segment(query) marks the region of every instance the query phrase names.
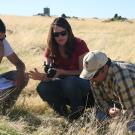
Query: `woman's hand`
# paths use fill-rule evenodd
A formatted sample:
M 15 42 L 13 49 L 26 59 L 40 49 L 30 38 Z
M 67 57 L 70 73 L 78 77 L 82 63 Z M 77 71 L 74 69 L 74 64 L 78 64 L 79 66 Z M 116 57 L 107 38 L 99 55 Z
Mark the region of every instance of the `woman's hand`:
M 35 67 L 34 71 L 29 71 L 28 75 L 29 73 L 29 78 L 30 78 L 34 80 L 38 80 L 43 81 L 44 80 L 48 80 L 48 78 L 47 78 L 45 73 L 40 73 Z

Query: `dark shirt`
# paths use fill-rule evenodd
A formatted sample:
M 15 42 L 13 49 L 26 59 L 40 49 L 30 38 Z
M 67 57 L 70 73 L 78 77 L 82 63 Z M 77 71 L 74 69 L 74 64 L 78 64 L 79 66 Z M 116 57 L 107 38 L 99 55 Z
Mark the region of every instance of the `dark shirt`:
M 89 50 L 85 42 L 82 40 L 78 38 L 77 37 L 74 46 L 75 44 L 75 48 L 71 58 L 64 58 L 60 55 L 56 56 L 56 57 L 54 61 L 56 68 L 68 70 L 79 70 L 79 56 L 80 56 L 88 52 L 89 52 Z M 46 48 L 44 54 L 45 57 L 48 57 L 50 53 L 49 51 L 50 50 Z

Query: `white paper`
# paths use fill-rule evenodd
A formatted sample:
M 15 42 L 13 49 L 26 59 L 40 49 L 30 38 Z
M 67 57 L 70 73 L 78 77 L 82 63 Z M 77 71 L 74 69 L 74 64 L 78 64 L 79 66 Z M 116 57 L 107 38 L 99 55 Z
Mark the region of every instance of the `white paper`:
M 0 78 L 0 90 L 4 90 L 12 87 L 15 86 L 14 82 L 10 80 L 5 79 L 7 78 L 1 77 Z

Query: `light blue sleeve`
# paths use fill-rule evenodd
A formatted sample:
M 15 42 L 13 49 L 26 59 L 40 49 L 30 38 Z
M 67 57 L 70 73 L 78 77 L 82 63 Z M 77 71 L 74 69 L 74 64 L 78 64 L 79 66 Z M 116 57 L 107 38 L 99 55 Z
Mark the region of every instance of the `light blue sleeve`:
M 4 48 L 4 56 L 6 56 L 6 57 L 14 53 L 14 52 L 10 45 L 6 39 L 3 40 Z

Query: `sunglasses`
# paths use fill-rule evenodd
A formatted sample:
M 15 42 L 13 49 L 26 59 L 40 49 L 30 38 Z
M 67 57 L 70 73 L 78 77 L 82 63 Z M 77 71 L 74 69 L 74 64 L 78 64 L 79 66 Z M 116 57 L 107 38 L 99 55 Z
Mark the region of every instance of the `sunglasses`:
M 97 77 L 102 70 L 103 70 L 104 66 L 99 69 L 98 70 L 93 77 L 93 78 Z
M 6 38 L 6 34 L 5 37 L 0 39 L 0 41 L 2 41 Z
M 66 31 L 57 32 L 53 32 L 53 36 L 55 37 L 59 37 L 61 35 L 62 36 L 66 36 L 67 35 L 67 31 L 65 30 Z

